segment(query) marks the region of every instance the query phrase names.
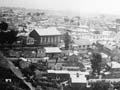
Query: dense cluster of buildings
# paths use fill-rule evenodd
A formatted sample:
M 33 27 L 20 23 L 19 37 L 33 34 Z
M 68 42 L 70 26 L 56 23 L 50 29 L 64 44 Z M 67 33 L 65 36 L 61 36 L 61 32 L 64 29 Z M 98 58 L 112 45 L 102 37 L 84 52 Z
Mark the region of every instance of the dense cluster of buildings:
M 116 19 L 111 20 L 109 17 L 110 21 L 104 17 L 96 17 L 88 18 L 76 16 L 71 18 L 66 16 L 62 16 L 50 15 L 49 14 L 39 10 L 40 11 L 32 11 L 25 9 L 20 9 L 12 8 L 14 9 L 2 8 L 4 9 L 0 9 L 0 20 L 3 21 L 7 22 L 9 25 L 9 29 L 14 29 L 19 31 L 18 36 L 23 38 L 24 39 L 25 39 L 24 45 L 21 45 L 21 49 L 17 48 L 13 48 L 12 50 L 9 50 L 9 56 L 16 57 L 20 57 L 21 52 L 23 54 L 25 58 L 39 58 L 56 59 L 56 63 L 59 57 L 61 61 L 65 59 L 64 57 L 68 56 L 75 55 L 79 57 L 80 62 L 89 67 L 90 67 L 91 63 L 90 65 L 89 51 L 87 51 L 91 48 L 94 48 L 97 43 L 101 44 L 104 47 L 110 50 L 115 50 L 115 49 L 119 51 L 120 47 L 120 20 L 115 18 Z M 69 50 L 65 50 L 65 45 L 64 36 L 67 32 L 70 37 L 71 41 L 69 44 Z M 19 42 L 23 44 L 23 40 Z M 109 57 L 104 58 L 108 60 Z
M 63 36 L 67 31 L 71 37 L 72 41 L 72 42 L 70 45 L 71 49 L 75 48 L 84 49 L 91 48 L 94 43 L 99 42 L 107 48 L 111 49 L 119 48 L 119 29 L 120 31 L 119 19 L 116 18 L 112 19 L 114 18 L 111 19 L 101 15 L 102 16 L 88 18 L 84 17 L 77 16 L 73 17 L 65 16 L 51 15 L 46 12 L 42 10 L 32 10 L 21 8 L 23 9 L 17 8 L 1 8 L 0 13 L 1 11 L 1 20 L 7 22 L 9 25 L 10 29 L 13 28 L 19 31 L 19 35 L 17 36 L 25 36 L 26 38 L 26 42 L 28 45 L 32 45 L 37 44 L 41 46 L 39 47 L 60 47 L 65 46 L 63 40 Z
M 104 16 L 92 17 L 90 18 L 77 16 L 73 17 L 65 16 L 51 15 L 46 12 L 42 10 L 32 10 L 21 8 L 23 9 L 17 8 L 1 8 L 0 12 L 1 12 L 0 16 L 1 16 L 0 20 L 3 21 L 7 22 L 9 25 L 10 29 L 13 28 L 16 30 L 20 31 L 19 32 L 18 36 L 25 36 L 26 38 L 27 44 L 30 45 L 38 44 L 39 45 L 43 48 L 44 47 L 60 47 L 64 46 L 63 37 L 63 36 L 67 31 L 71 37 L 72 41 L 72 42 L 70 45 L 71 48 L 73 48 L 77 46 L 77 49 L 79 46 L 79 49 L 86 49 L 92 47 L 92 45 L 96 43 L 97 42 L 99 42 L 107 48 L 112 49 L 119 48 L 120 44 L 119 46 L 120 39 L 119 36 L 120 26 L 119 19 L 115 18 L 109 18 Z

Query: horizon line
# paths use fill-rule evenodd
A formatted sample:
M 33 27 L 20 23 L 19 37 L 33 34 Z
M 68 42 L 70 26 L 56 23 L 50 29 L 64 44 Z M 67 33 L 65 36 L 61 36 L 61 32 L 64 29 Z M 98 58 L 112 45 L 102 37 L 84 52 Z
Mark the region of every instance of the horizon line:
M 72 10 L 68 10 L 64 9 L 66 10 L 62 10 L 50 9 L 46 9 L 40 8 L 42 9 L 38 8 L 34 8 L 26 7 L 17 6 L 19 7 L 15 6 L 0 6 L 0 8 L 16 8 L 30 10 L 41 10 L 48 11 L 46 10 L 51 11 L 57 11 L 60 12 L 58 11 L 64 12 L 66 11 L 72 13 L 76 14 L 74 13 L 78 14 L 82 14 L 87 15 L 85 14 L 94 15 L 105 15 L 116 16 L 120 16 L 120 14 L 116 14 L 104 13 L 100 13 L 96 12 L 98 13 L 92 12 L 79 12 Z

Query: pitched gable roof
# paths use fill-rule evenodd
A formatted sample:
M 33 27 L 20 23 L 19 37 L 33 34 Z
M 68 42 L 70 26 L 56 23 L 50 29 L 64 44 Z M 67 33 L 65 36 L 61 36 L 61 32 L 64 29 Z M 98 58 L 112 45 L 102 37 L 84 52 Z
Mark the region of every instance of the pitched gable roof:
M 41 36 L 46 36 L 57 35 L 61 35 L 61 34 L 55 27 L 52 27 L 48 28 L 38 28 L 34 30 Z

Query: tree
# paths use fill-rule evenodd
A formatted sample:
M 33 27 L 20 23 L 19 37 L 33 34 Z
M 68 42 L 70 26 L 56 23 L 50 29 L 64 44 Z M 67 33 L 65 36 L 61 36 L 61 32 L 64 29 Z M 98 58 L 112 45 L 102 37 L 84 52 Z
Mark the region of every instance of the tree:
M 68 32 L 64 34 L 64 38 L 65 48 L 67 51 L 69 48 L 69 46 L 71 42 L 71 38 Z
M 23 75 L 20 69 L 17 69 L 13 62 L 12 61 L 7 59 L 1 51 L 0 54 L 0 75 L 1 73 L 0 77 L 0 81 L 1 79 L 0 84 L 0 89 L 3 90 L 30 90 L 30 88 L 26 83 L 28 82 L 25 83 L 24 79 L 23 81 Z M 12 83 L 8 83 L 4 80 L 8 78 L 12 80 L 13 81 L 9 81 Z
M 80 67 L 81 70 L 83 70 L 84 66 L 80 61 L 79 63 L 79 57 L 77 55 L 73 54 L 74 55 L 69 56 L 67 61 L 65 61 L 64 65 L 67 66 L 76 66 Z
M 7 23 L 2 21 L 0 24 L 0 31 L 6 31 L 8 28 L 8 24 Z
M 1 22 L 0 25 L 0 44 L 2 45 L 6 44 L 11 45 L 17 40 L 17 35 L 18 31 L 12 30 L 14 29 L 8 30 L 8 24 L 5 22 Z
M 98 53 L 93 53 L 92 55 L 91 62 L 91 66 L 93 70 L 92 74 L 93 72 L 93 74 L 98 73 L 96 74 L 100 75 L 100 72 L 102 59 L 101 55 Z
M 106 82 L 106 81 L 97 81 L 97 82 L 93 82 L 91 83 L 91 88 L 92 88 L 92 90 L 109 90 L 108 88 L 110 87 L 110 85 L 109 82 Z M 111 90 L 111 89 L 110 90 Z

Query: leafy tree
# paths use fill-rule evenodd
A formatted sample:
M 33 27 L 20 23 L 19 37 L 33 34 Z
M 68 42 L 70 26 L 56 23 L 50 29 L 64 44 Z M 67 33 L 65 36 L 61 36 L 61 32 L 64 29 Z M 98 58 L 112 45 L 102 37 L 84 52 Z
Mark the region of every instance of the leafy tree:
M 91 66 L 93 70 L 92 74 L 93 72 L 93 74 L 98 73 L 96 74 L 100 75 L 100 72 L 102 59 L 101 55 L 98 53 L 93 53 L 92 55 L 91 62 Z
M 0 44 L 2 45 L 6 44 L 11 45 L 17 40 L 17 35 L 18 31 L 12 30 L 14 29 L 8 30 L 8 24 L 5 22 L 1 22 L 0 25 Z
M 80 62 L 79 63 L 79 59 L 77 55 L 73 54 L 74 55 L 69 56 L 67 61 L 64 61 L 66 62 L 62 65 L 67 66 L 76 66 L 80 67 L 81 71 L 82 70 L 84 69 L 84 65 Z
M 8 24 L 2 21 L 0 24 L 0 31 L 6 31 L 8 28 Z
M 92 90 L 109 90 L 110 85 L 109 82 L 102 81 L 98 81 L 96 82 L 92 82 L 91 85 Z M 110 90 L 111 90 L 111 89 L 110 88 Z
M 71 42 L 71 38 L 68 32 L 64 34 L 64 38 L 65 48 L 67 51 L 69 48 L 69 46 Z

